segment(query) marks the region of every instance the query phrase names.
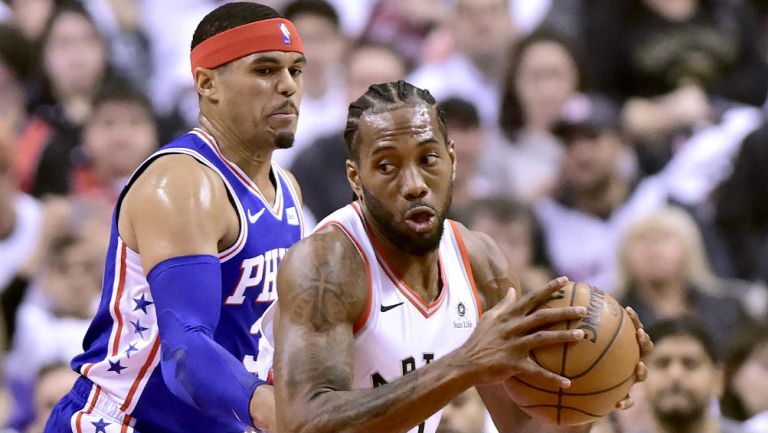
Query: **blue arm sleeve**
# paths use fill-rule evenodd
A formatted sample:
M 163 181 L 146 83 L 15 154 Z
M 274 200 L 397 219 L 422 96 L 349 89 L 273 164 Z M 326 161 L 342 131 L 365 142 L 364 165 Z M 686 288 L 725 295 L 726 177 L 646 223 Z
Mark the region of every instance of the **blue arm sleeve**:
M 202 411 L 219 417 L 230 418 L 235 414 L 243 424 L 252 426 L 249 408 L 251 398 L 255 389 L 264 382 L 248 372 L 240 361 L 213 340 L 213 333 L 218 323 L 222 302 L 220 262 L 216 257 L 205 255 L 196 255 L 171 258 L 156 265 L 147 276 L 156 308 L 161 342 L 161 368 L 164 381 L 174 395 Z

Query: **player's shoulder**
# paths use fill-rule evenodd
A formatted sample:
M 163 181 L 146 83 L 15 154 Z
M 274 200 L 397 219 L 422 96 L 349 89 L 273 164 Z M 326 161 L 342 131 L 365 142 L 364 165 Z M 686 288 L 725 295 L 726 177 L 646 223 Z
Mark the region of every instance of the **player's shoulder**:
M 295 272 L 299 275 L 304 275 L 311 269 L 315 269 L 327 267 L 335 268 L 339 271 L 339 276 L 345 279 L 354 279 L 367 272 L 361 255 L 354 244 L 340 228 L 333 224 L 330 224 L 322 227 L 292 246 L 281 263 L 280 271 Z
M 482 232 L 472 230 L 468 228 L 460 222 L 451 220 L 451 223 L 465 247 L 466 251 L 470 258 L 473 266 L 487 266 L 492 259 L 499 256 L 495 253 L 500 252 L 497 243 L 489 236 Z
M 193 157 L 185 154 L 168 154 L 151 161 L 138 175 L 131 190 L 145 188 L 175 191 L 179 190 L 183 193 L 199 191 L 201 187 L 207 187 L 216 190 L 224 191 L 224 185 L 220 178 L 214 171 L 202 164 Z
M 306 307 L 307 302 L 317 304 L 318 308 L 328 308 L 351 324 L 356 322 L 364 311 L 369 298 L 368 275 L 364 260 L 351 241 L 339 228 L 329 225 L 318 230 L 291 247 L 281 262 L 278 272 L 278 298 L 281 305 L 292 311 Z
M 468 256 L 477 288 L 482 299 L 484 310 L 491 308 L 501 299 L 505 296 L 509 286 L 519 286 L 516 276 L 510 268 L 505 255 L 496 242 L 488 235 L 482 232 L 471 230 L 461 223 L 453 220 L 452 224 L 461 240 Z M 514 287 L 519 291 L 522 287 Z

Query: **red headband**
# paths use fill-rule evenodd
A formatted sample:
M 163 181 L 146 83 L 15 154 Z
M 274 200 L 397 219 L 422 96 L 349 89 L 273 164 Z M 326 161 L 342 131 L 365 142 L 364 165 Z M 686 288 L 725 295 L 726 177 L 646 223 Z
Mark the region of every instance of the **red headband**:
M 196 68 L 200 67 L 212 69 L 250 54 L 258 52 L 275 51 L 283 51 L 303 53 L 303 47 L 298 32 L 291 21 L 281 18 L 273 18 L 243 25 L 224 31 L 205 40 L 192 49 L 190 57 L 193 76 Z

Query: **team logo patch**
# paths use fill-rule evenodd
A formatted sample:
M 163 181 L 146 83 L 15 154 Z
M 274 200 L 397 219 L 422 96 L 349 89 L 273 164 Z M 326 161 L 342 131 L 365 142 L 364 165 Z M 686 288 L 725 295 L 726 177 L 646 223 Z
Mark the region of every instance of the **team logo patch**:
M 299 221 L 297 211 L 295 207 L 291 207 L 287 208 L 285 212 L 286 212 L 287 221 L 289 225 L 299 225 Z
M 456 319 L 452 323 L 454 328 L 473 328 L 473 321 L 468 319 L 464 318 L 466 314 L 466 307 L 463 302 L 459 302 L 455 308 Z
M 289 30 L 285 23 L 280 23 L 279 26 L 280 30 L 282 34 L 283 42 L 284 44 L 289 45 L 291 44 L 291 35 Z

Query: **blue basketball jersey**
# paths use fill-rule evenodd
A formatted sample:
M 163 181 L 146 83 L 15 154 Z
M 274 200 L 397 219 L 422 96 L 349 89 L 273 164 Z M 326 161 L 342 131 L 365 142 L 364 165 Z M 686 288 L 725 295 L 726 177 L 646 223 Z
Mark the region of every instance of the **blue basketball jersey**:
M 278 265 L 287 250 L 302 237 L 303 229 L 302 214 L 296 191 L 284 171 L 274 163 L 271 171 L 276 187 L 275 203 L 267 203 L 255 184 L 235 165 L 223 156 L 213 138 L 202 129 L 195 129 L 157 151 L 141 165 L 121 195 L 113 215 L 110 243 L 106 263 L 100 307 L 84 339 L 84 352 L 72 361 L 72 368 L 81 374 L 75 389 L 84 390 L 85 406 L 71 418 L 72 432 L 93 431 L 93 426 L 85 420 L 92 411 L 101 408 L 123 426 L 103 427 L 106 431 L 123 432 L 244 432 L 247 426 L 235 419 L 216 419 L 193 408 L 174 396 L 166 386 L 161 375 L 159 334 L 152 293 L 143 271 L 139 254 L 128 248 L 119 236 L 117 222 L 121 200 L 132 183 L 153 160 L 168 154 L 183 154 L 191 156 L 218 174 L 227 189 L 239 219 L 240 231 L 237 241 L 219 255 L 222 277 L 222 300 L 219 323 L 214 333 L 214 340 L 238 359 L 254 374 L 258 347 L 257 321 L 276 298 L 276 278 Z M 211 377 L 215 381 L 216 371 L 210 371 Z

